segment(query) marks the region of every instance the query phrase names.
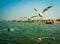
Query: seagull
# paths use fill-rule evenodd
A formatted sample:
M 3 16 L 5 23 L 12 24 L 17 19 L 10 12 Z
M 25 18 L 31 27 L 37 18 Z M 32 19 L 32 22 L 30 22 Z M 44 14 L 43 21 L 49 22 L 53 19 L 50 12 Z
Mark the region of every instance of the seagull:
M 39 17 L 43 17 L 44 15 L 43 14 L 52 7 L 54 7 L 52 5 L 47 7 L 41 12 L 40 14 L 36 8 L 33 9 L 37 12 L 39 16 Z
M 32 16 L 30 17 L 19 17 L 22 18 L 27 18 L 29 22 L 32 18 L 38 17 L 36 16 Z
M 12 29 L 8 28 L 8 32 L 11 31 L 15 30 L 11 28 Z
M 40 42 L 44 39 L 48 39 L 55 40 L 57 38 L 53 37 L 40 37 L 42 38 L 38 38 L 37 42 Z

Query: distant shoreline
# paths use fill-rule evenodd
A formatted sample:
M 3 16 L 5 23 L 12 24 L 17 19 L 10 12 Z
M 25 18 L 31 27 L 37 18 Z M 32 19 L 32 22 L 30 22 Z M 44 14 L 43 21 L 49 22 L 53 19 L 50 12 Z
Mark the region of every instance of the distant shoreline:
M 32 21 L 24 20 L 15 20 L 9 21 L 11 20 L 3 21 L 4 20 L 0 21 L 1 22 L 37 22 L 49 24 L 60 24 L 60 21 L 54 20 L 42 20 L 44 21 L 36 20 L 30 20 Z

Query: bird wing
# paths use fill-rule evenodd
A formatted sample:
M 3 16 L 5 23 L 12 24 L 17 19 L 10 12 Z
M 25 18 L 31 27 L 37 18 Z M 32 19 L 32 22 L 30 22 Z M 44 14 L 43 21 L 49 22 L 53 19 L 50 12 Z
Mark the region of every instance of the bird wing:
M 45 8 L 42 12 L 43 13 L 51 8 L 53 6 L 49 6 Z
M 37 12 L 38 12 L 36 8 L 33 9 Z M 40 13 L 37 14 L 41 17 L 42 17 L 40 14 Z M 36 17 L 38 16 L 34 16 L 32 17 Z
M 37 16 L 33 16 L 30 18 L 39 17 Z
M 22 18 L 28 18 L 26 17 L 19 17 Z
M 37 9 L 35 8 L 34 9 L 37 13 Z

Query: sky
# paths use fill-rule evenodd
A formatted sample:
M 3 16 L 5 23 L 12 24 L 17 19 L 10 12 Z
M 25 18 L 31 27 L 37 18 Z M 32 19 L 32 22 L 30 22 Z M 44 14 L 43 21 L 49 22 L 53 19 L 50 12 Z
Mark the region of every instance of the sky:
M 48 6 L 53 5 L 53 7 L 49 9 L 49 10 L 44 13 L 44 19 L 60 19 L 60 0 L 0 0 L 0 20 L 20 20 L 21 18 L 19 17 L 27 17 L 31 16 L 29 17 L 36 15 L 38 15 L 37 12 L 35 12 L 33 8 L 35 8 L 40 12 L 42 12 L 44 8 L 46 8 Z M 37 19 L 38 19 L 38 18 L 37 17 Z

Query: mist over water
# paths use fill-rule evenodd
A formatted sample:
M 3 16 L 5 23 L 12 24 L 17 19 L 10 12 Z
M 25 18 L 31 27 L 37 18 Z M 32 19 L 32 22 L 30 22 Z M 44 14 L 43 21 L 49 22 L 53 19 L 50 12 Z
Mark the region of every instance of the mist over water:
M 0 44 L 60 44 L 60 24 L 41 24 L 41 23 L 36 23 L 36 22 L 33 23 L 33 22 L 0 22 Z M 43 39 L 40 41 L 38 40 L 38 38 L 44 38 L 44 39 Z M 8 32 L 8 28 L 10 28 L 11 30 Z M 54 36 L 54 39 L 53 39 Z M 45 37 L 45 38 L 44 37 Z

